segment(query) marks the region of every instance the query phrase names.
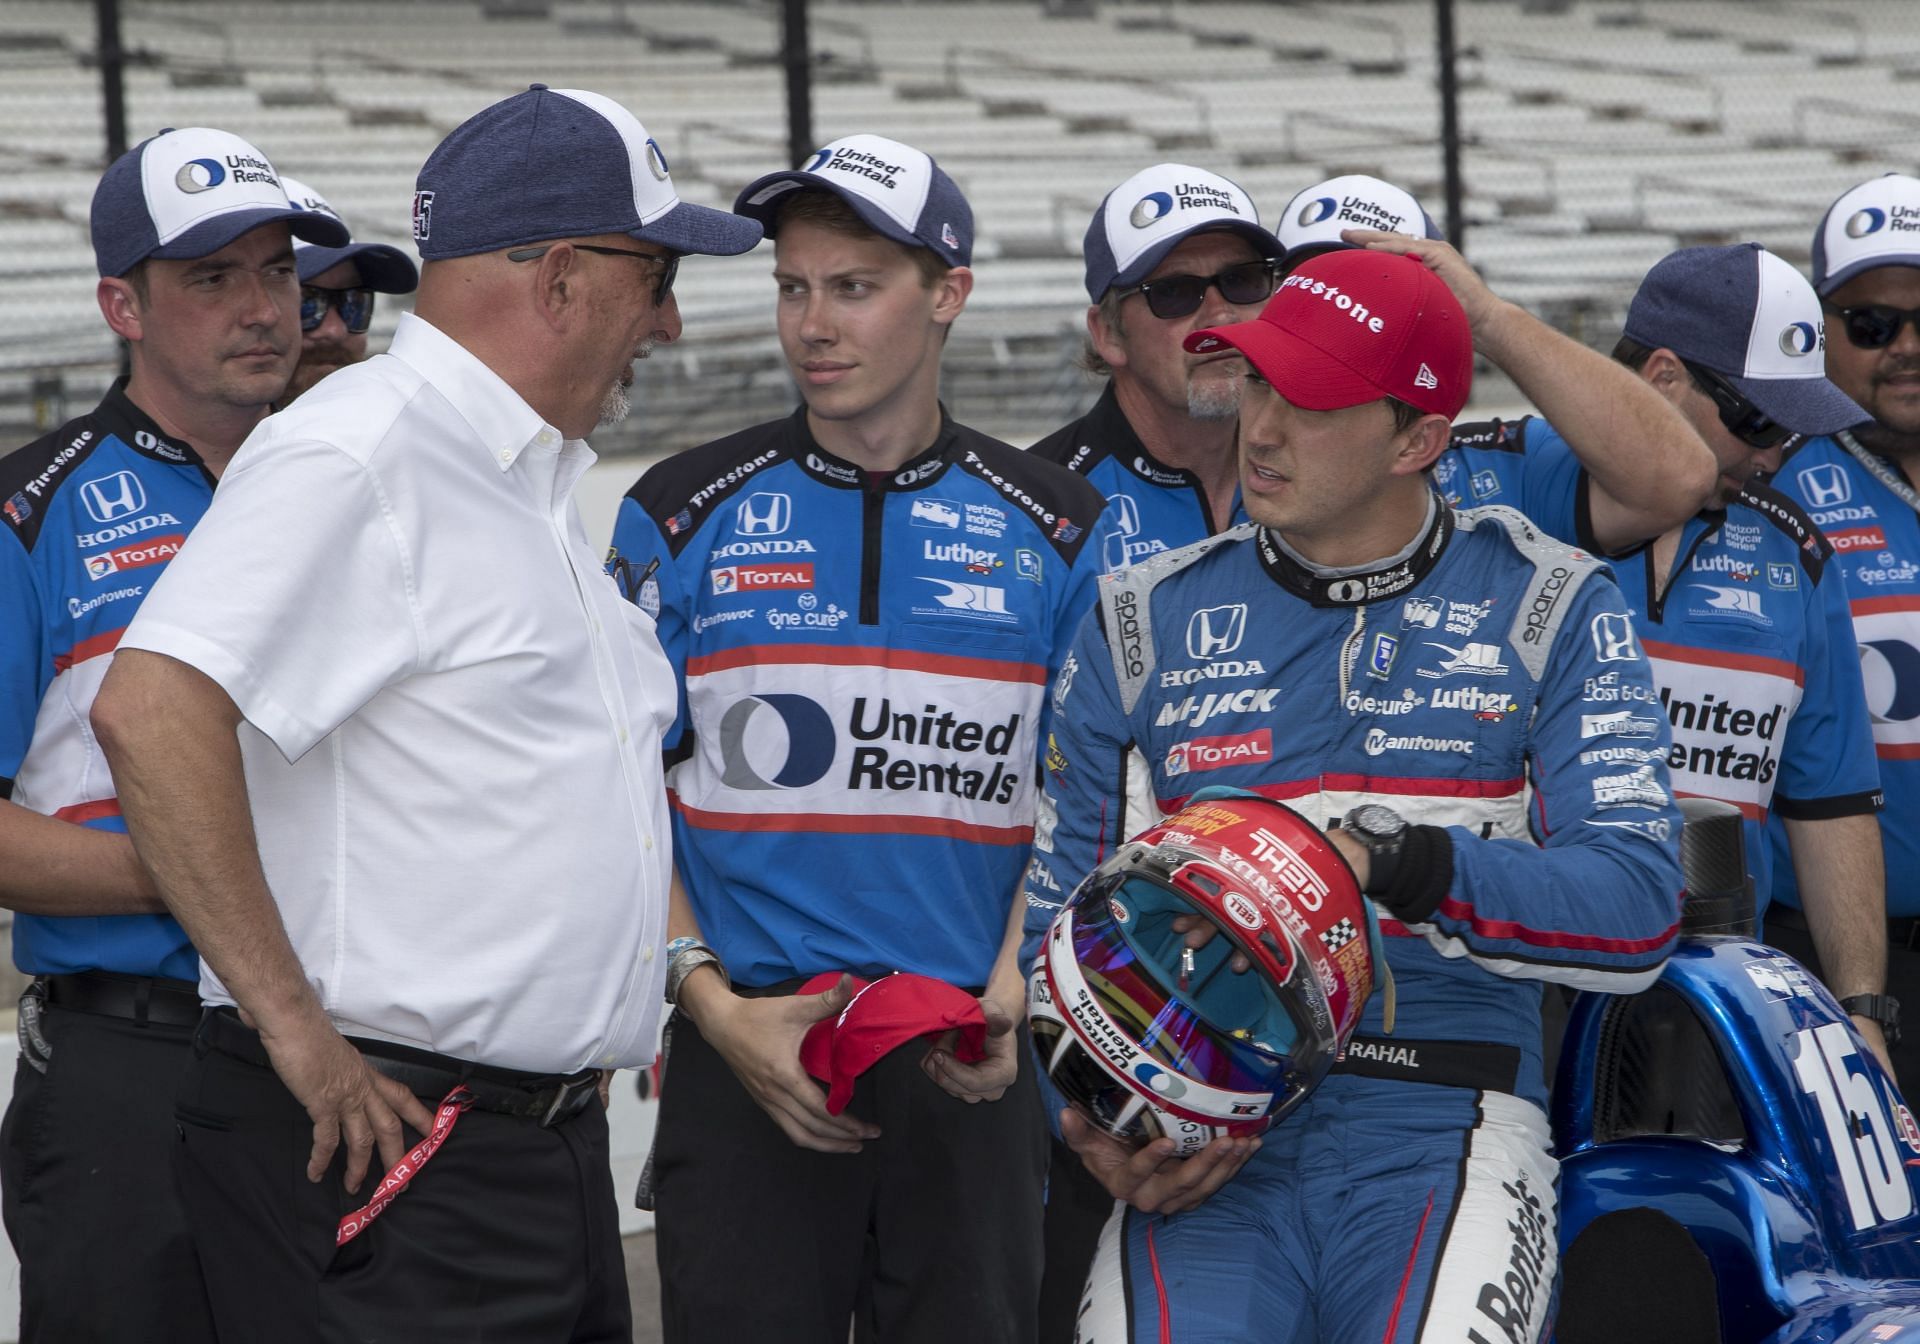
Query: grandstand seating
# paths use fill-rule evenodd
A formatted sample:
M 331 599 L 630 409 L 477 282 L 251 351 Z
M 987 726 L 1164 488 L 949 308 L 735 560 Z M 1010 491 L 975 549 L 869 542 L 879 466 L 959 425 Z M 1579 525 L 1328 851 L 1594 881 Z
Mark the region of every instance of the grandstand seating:
M 1066 367 L 1082 321 L 1078 245 L 1091 211 L 1109 186 L 1148 162 L 1173 157 L 1217 168 L 1245 184 L 1270 217 L 1298 187 L 1337 171 L 1369 171 L 1403 183 L 1441 213 L 1433 7 L 1429 0 L 1269 3 L 1235 0 L 1098 1 L 1081 17 L 1050 17 L 1036 0 L 814 3 L 816 140 L 860 129 L 888 133 L 933 152 L 969 193 L 979 222 L 977 295 L 952 347 L 948 394 L 964 415 L 1026 439 L 1063 419 L 1091 393 Z M 1920 74 L 1920 7 L 1897 0 L 1585 0 L 1559 7 L 1517 0 L 1460 0 L 1458 20 L 1468 253 L 1500 291 L 1603 340 L 1644 268 L 1676 244 L 1753 237 L 1803 263 L 1816 215 L 1838 191 L 1880 170 L 1909 169 L 1918 116 L 1901 113 Z M 216 124 L 248 135 L 284 169 L 322 189 L 365 237 L 404 240 L 413 174 L 432 144 L 473 110 L 534 80 L 599 89 L 634 107 L 664 147 L 686 198 L 724 206 L 740 184 L 786 156 L 778 4 L 764 0 L 124 0 L 129 135 L 139 138 L 165 125 Z M 103 139 L 90 3 L 79 0 L 9 0 L 0 13 L 0 354 L 0 429 L 19 439 L 31 380 L 63 370 L 71 411 L 85 405 L 111 371 L 114 353 L 94 306 L 86 218 Z M 688 337 L 644 366 L 637 425 L 608 446 L 681 444 L 791 403 L 770 334 L 766 255 L 690 262 L 681 290 Z M 398 311 L 388 304 L 375 331 L 378 342 Z

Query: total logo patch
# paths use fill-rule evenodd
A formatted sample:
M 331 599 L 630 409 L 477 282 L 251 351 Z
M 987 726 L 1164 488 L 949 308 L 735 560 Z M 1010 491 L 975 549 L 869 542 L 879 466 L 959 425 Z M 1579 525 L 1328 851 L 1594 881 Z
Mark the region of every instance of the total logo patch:
M 1886 550 L 1887 542 L 1883 529 L 1878 526 L 1860 528 L 1828 531 L 1827 536 L 1835 550 L 1844 553 L 1869 550 Z
M 185 540 L 185 534 L 170 534 L 152 538 L 143 542 L 86 557 L 84 563 L 89 579 L 98 581 L 120 571 L 163 564 L 177 554 Z
M 1251 733 L 1198 738 L 1174 744 L 1169 748 L 1165 761 L 1165 772 L 1171 776 L 1238 765 L 1270 762 L 1272 758 L 1271 730 L 1262 729 Z
M 743 565 L 718 567 L 711 572 L 712 591 L 716 596 L 747 592 L 788 589 L 810 589 L 814 582 L 813 565 L 808 561 L 786 564 Z

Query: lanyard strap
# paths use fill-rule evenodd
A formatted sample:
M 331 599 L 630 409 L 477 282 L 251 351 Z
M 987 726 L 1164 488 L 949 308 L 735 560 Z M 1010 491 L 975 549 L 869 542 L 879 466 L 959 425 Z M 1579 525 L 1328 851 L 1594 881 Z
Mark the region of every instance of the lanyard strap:
M 336 1247 L 346 1244 L 372 1223 L 425 1165 L 450 1134 L 460 1115 L 474 1104 L 474 1097 L 465 1087 L 455 1087 L 439 1104 L 431 1131 L 381 1179 L 367 1205 L 342 1217 L 337 1230 Z
M 1836 442 L 1892 493 L 1911 509 L 1920 515 L 1920 494 L 1878 456 L 1859 443 L 1850 432 L 1842 430 L 1835 435 Z

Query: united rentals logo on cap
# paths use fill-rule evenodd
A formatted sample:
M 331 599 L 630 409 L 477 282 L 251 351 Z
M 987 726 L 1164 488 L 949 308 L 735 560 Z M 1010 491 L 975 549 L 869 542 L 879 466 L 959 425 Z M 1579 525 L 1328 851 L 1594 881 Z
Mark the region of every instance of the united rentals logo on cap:
M 1882 266 L 1920 266 L 1920 178 L 1890 173 L 1856 186 L 1839 197 L 1827 211 L 1814 235 L 1812 256 L 1813 284 L 1818 294 L 1824 298 L 1862 272 Z
M 273 166 L 259 150 L 235 134 L 210 128 L 197 127 L 164 131 L 134 147 L 113 163 L 102 177 L 93 197 L 90 222 L 98 270 L 102 276 L 122 276 L 149 257 L 165 260 L 197 260 L 222 249 L 250 230 L 265 224 L 285 222 L 296 238 L 329 245 L 346 242 L 347 230 L 336 218 L 304 211 L 290 201 Z
M 1290 267 L 1319 252 L 1352 246 L 1340 236 L 1344 229 L 1372 229 L 1437 239 L 1444 237 L 1437 225 L 1409 192 L 1377 178 L 1358 173 L 1325 180 L 1296 193 L 1282 212 L 1278 233 Z
M 1086 284 L 1090 298 L 1096 303 L 1109 289 L 1136 284 L 1149 275 L 1180 242 L 1197 233 L 1225 230 L 1246 236 L 1262 257 L 1278 257 L 1280 241 L 1260 225 L 1258 213 L 1249 195 L 1230 179 L 1190 165 L 1165 162 L 1140 171 L 1109 192 L 1094 215 L 1085 236 Z
M 779 203 L 789 193 L 805 189 L 826 189 L 843 198 L 872 230 L 906 246 L 927 248 L 955 267 L 970 265 L 973 225 L 971 209 L 957 185 L 925 152 L 879 135 L 857 134 L 841 138 L 817 150 L 803 167 L 764 175 L 748 185 L 735 200 L 734 212 L 759 221 L 770 235 L 778 226 Z
M 1286 401 L 1305 410 L 1335 410 L 1392 396 L 1423 411 L 1454 417 L 1466 402 L 1472 379 L 1472 337 L 1464 310 L 1445 283 L 1414 258 L 1347 248 L 1311 258 L 1286 278 L 1256 320 L 1194 332 L 1184 344 L 1191 354 L 1237 348 Z
M 1799 434 L 1825 434 L 1868 417 L 1826 379 L 1823 312 L 1813 288 L 1790 264 L 1753 242 L 1723 246 L 1680 249 L 1651 268 L 1630 304 L 1623 335 L 1648 349 L 1663 348 L 1722 375 L 1762 413 Z

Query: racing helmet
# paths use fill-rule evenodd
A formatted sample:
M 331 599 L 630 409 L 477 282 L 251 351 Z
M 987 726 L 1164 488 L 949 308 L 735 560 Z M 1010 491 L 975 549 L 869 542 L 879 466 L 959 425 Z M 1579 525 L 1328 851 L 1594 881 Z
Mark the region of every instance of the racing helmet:
M 1098 1128 L 1127 1144 L 1173 1139 L 1176 1156 L 1190 1156 L 1218 1137 L 1247 1137 L 1265 1131 L 1299 1105 L 1328 1072 L 1354 1032 L 1376 984 L 1385 984 L 1388 1031 L 1392 1023 L 1392 992 L 1375 913 L 1341 854 L 1305 819 L 1283 804 L 1238 790 L 1206 789 L 1185 807 L 1119 847 L 1079 885 L 1048 931 L 1029 982 L 1029 1017 L 1035 1048 L 1054 1086 Z M 1189 948 L 1174 919 L 1200 914 L 1219 931 L 1204 947 Z M 1230 967 L 1236 952 L 1251 964 L 1243 973 Z

